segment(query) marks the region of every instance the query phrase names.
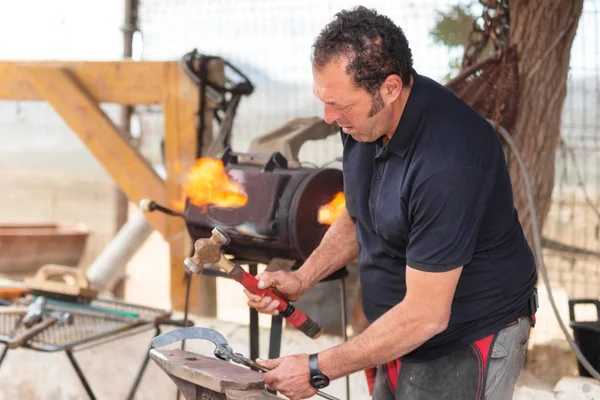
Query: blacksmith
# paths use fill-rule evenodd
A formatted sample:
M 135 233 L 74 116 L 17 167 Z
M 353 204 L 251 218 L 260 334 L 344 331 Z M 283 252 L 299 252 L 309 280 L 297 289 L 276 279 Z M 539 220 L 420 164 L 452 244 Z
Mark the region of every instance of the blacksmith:
M 488 122 L 453 93 L 414 70 L 411 51 L 403 31 L 388 18 L 364 7 L 338 13 L 333 21 L 323 29 L 313 46 L 314 93 L 324 104 L 324 120 L 340 125 L 343 144 L 343 166 L 346 209 L 330 228 L 321 243 L 301 268 L 293 272 L 264 273 L 259 277 L 264 287 L 272 287 L 293 301 L 322 279 L 358 257 L 364 312 L 371 326 L 348 342 L 312 355 L 300 354 L 262 362 L 274 370 L 264 375 L 267 385 L 293 399 L 307 398 L 334 379 L 377 366 L 373 399 L 510 399 L 522 367 L 535 307 L 530 306 L 537 279 L 534 257 L 523 233 L 513 201 L 510 178 L 500 140 Z M 276 302 L 247 293 L 250 305 L 265 313 L 275 313 Z

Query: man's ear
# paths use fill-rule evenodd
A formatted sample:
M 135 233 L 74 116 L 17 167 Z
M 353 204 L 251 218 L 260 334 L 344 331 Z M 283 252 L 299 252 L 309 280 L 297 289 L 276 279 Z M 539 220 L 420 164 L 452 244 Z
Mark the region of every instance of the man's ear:
M 387 77 L 383 83 L 380 89 L 381 94 L 385 105 L 390 104 L 397 100 L 400 95 L 403 88 L 402 81 L 398 75 L 392 74 Z

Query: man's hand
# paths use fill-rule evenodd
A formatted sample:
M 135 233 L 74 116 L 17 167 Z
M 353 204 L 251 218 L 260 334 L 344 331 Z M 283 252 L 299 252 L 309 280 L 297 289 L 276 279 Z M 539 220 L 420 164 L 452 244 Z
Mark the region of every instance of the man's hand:
M 264 376 L 265 385 L 270 389 L 277 390 L 287 397 L 293 400 L 304 399 L 311 397 L 318 391 L 310 385 L 309 358 L 308 354 L 300 354 L 269 360 L 256 359 L 258 364 L 272 370 L 265 373 Z
M 275 272 L 264 272 L 257 275 L 258 285 L 259 289 L 271 288 L 276 293 L 288 300 L 293 301 L 297 300 L 306 290 L 298 276 L 292 272 L 277 271 Z M 270 314 L 274 315 L 278 314 L 277 308 L 279 304 L 278 300 L 273 301 L 272 297 L 266 296 L 263 297 L 253 294 L 244 288 L 244 291 L 248 298 L 248 305 L 253 308 L 262 313 Z

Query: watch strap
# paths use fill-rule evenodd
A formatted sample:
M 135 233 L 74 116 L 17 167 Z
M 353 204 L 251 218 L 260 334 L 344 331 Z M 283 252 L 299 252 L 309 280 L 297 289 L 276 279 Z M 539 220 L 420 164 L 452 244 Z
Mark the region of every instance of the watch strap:
M 309 357 L 309 367 L 310 375 L 311 377 L 317 374 L 322 374 L 318 366 L 318 353 L 314 353 L 316 354 L 311 354 Z

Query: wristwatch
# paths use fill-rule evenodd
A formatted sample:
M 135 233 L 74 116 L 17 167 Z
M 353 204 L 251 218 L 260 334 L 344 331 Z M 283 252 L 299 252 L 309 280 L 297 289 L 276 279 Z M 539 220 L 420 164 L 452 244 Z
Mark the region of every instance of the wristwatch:
M 311 386 L 317 389 L 321 389 L 328 386 L 331 380 L 324 374 L 320 370 L 318 366 L 318 362 L 317 353 L 316 353 L 309 356 L 309 360 L 310 382 Z

